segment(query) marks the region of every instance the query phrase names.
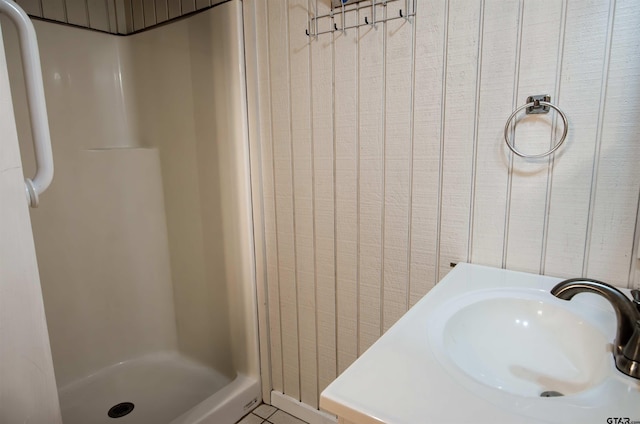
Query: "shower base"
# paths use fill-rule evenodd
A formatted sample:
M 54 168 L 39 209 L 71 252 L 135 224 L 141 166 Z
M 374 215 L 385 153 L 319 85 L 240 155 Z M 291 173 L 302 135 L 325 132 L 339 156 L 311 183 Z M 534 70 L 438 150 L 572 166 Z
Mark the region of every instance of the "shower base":
M 59 393 L 64 424 L 158 424 L 169 423 L 180 416 L 230 383 L 231 379 L 212 369 L 202 365 L 176 353 L 157 353 L 111 366 L 101 370 L 85 378 L 60 388 Z M 109 410 L 116 405 L 128 402 L 133 403 L 134 409 L 126 415 L 115 419 L 108 415 Z M 126 406 L 121 406 L 117 412 L 127 411 Z

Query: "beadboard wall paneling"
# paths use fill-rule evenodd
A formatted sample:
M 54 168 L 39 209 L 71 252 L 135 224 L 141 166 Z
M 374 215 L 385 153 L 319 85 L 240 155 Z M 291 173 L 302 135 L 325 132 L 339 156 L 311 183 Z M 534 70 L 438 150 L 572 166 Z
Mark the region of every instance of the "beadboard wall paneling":
M 600 128 L 598 136 L 599 144 L 594 165 L 596 178 L 593 182 L 591 193 L 592 197 L 588 244 L 588 251 L 585 259 L 586 267 L 585 272 L 594 278 L 611 279 L 613 274 L 619 282 L 629 277 L 629 262 L 638 260 L 632 256 L 634 237 L 632 229 L 636 219 L 638 187 L 637 181 L 640 170 L 638 159 L 640 152 L 637 141 L 640 127 L 637 117 L 640 110 L 640 103 L 630 95 L 640 91 L 640 46 L 637 42 L 640 36 L 640 11 L 637 3 L 630 1 L 617 1 L 615 5 L 608 57 L 606 73 L 607 84 L 603 86 L 604 100 L 598 117 Z
M 385 77 L 383 82 L 385 102 L 384 161 L 383 167 L 384 197 L 382 256 L 382 332 L 386 331 L 408 308 L 409 256 L 409 248 L 412 164 L 411 160 L 413 139 L 412 135 L 411 114 L 413 85 L 413 46 L 414 26 L 404 19 L 386 22 L 382 29 L 385 34 L 385 42 L 383 46 L 385 57 L 384 69 Z M 387 17 L 398 16 L 400 7 L 404 7 L 404 2 L 391 2 L 384 12 Z
M 447 50 L 444 41 L 447 37 L 449 8 L 445 1 L 419 3 L 419 13 L 431 17 L 427 19 L 415 19 L 416 33 L 414 47 L 414 71 L 412 123 L 413 128 L 411 237 L 410 286 L 410 304 L 414 305 L 437 281 L 437 261 L 439 250 L 439 218 L 441 211 L 439 200 L 441 196 L 440 184 L 442 171 L 441 160 L 444 143 L 442 128 L 445 85 L 442 83 L 446 68 L 445 54 Z
M 566 141 L 566 148 L 557 155 L 559 163 L 552 162 L 553 170 L 550 179 L 545 255 L 542 272 L 553 275 L 593 275 L 588 270 L 583 271 L 587 264 L 585 255 L 580 251 L 585 242 L 586 235 L 584 229 L 588 226 L 594 166 L 598 161 L 594 154 L 598 147 L 600 111 L 604 111 L 605 91 L 607 80 L 607 61 L 613 20 L 613 2 L 593 2 L 586 4 L 568 1 L 565 26 L 564 47 L 557 98 L 571 119 L 571 130 Z M 586 26 L 593 28 L 587 34 L 579 30 Z M 581 102 L 585 97 L 593 100 L 588 102 Z M 605 25 L 604 16 L 608 19 Z
M 504 267 L 505 239 L 509 174 L 510 156 L 500 137 L 505 125 L 505 120 L 522 99 L 515 98 L 513 89 L 517 83 L 520 46 L 521 25 L 523 14 L 522 2 L 506 2 L 499 0 L 486 0 L 484 5 L 482 50 L 480 57 L 480 80 L 478 96 L 476 146 L 474 161 L 475 178 L 474 182 L 472 224 L 470 261 L 496 267 Z
M 124 35 L 143 30 L 164 22 L 170 19 L 175 19 L 185 15 L 212 7 L 227 0 L 15 0 L 30 16 L 111 33 Z
M 290 85 L 291 77 L 290 35 L 288 31 L 288 16 L 290 9 L 288 2 L 268 2 L 267 13 L 269 21 L 268 33 L 270 58 L 269 65 L 270 85 L 273 162 L 273 175 L 275 187 L 275 209 L 278 262 L 280 318 L 283 372 L 283 392 L 295 398 L 300 398 L 299 332 L 298 328 L 299 320 L 297 285 L 297 269 L 295 221 L 295 201 L 293 183 L 293 170 L 296 165 L 293 161 L 292 148 L 294 142 L 292 138 L 292 112 L 291 99 L 294 94 Z
M 315 311 L 316 307 L 315 282 L 313 200 L 313 186 L 311 128 L 311 117 L 310 54 L 307 39 L 290 36 L 289 50 L 290 62 L 290 94 L 297 93 L 290 97 L 291 132 L 293 163 L 293 187 L 295 202 L 295 247 L 297 262 L 295 282 L 297 291 L 300 376 L 300 395 L 302 402 L 315 406 L 318 398 L 317 372 L 316 325 Z M 297 23 L 307 18 L 306 6 L 307 0 L 292 0 L 287 26 L 289 33 L 297 28 Z
M 542 263 L 541 255 L 545 233 L 548 181 L 551 171 L 552 158 L 528 159 L 512 156 L 509 165 L 509 188 L 507 224 L 505 235 L 505 266 L 509 269 L 516 269 L 531 272 L 540 272 Z M 523 1 L 523 24 L 521 33 L 519 59 L 516 76 L 517 84 L 514 91 L 514 104 L 521 105 L 528 95 L 549 94 L 553 102 L 564 106 L 562 99 L 558 97 L 557 78 L 563 43 L 565 2 L 556 0 L 542 0 L 536 5 Z M 519 123 L 512 136 L 521 151 L 535 153 L 547 151 L 556 140 L 552 131 L 555 113 L 543 115 L 533 115 Z M 557 166 L 562 166 L 559 158 Z
M 417 16 L 308 38 L 305 34 L 309 1 L 299 0 L 252 2 L 256 8 L 260 129 L 272 389 L 316 407 L 318 394 L 449 271 L 451 263 L 464 261 L 564 277 L 585 275 L 630 288 L 636 283 L 635 232 L 640 184 L 640 124 L 635 118 L 640 111 L 640 8 L 634 0 L 597 1 L 417 0 Z M 530 95 L 547 94 L 568 114 L 570 130 L 566 143 L 553 157 L 533 160 L 516 157 L 504 145 L 502 134 L 507 116 Z M 557 142 L 563 126 L 556 113 L 535 116 L 519 116 L 517 126 L 510 133 L 518 147 L 527 152 L 543 152 Z M 370 16 L 372 10 L 360 2 L 358 10 L 347 13 L 347 26 Z M 377 16 L 398 16 L 402 1 L 378 5 Z M 328 12 L 329 2 L 320 0 L 318 14 Z
M 439 255 L 437 281 L 444 277 L 450 268 L 450 262 L 467 261 L 473 175 L 473 163 L 475 140 L 479 51 L 482 46 L 482 33 L 483 1 L 467 2 L 463 0 L 456 0 L 447 3 L 447 37 L 444 41 L 445 45 L 445 63 L 446 69 L 443 79 L 444 91 L 443 96 L 441 140 L 442 145 L 440 190 Z
M 308 45 L 311 51 L 311 87 L 312 105 L 311 109 L 313 154 L 313 190 L 315 249 L 315 279 L 317 336 L 318 386 L 318 393 L 337 377 L 336 265 L 335 186 L 334 160 L 336 156 L 334 138 L 335 131 L 333 107 L 334 97 L 333 83 L 334 79 L 334 62 L 333 38 L 329 36 Z M 318 14 L 326 14 L 330 7 L 324 2 L 318 2 Z M 294 28 L 295 37 L 301 27 L 297 24 Z
M 385 130 L 384 122 L 385 98 L 382 82 L 384 78 L 384 51 L 385 33 L 372 27 L 359 28 L 358 83 L 359 100 L 358 105 L 358 132 L 359 136 L 358 175 L 358 249 L 359 253 L 358 262 L 359 269 L 358 304 L 359 311 L 358 322 L 358 355 L 369 347 L 379 338 L 382 331 L 381 311 L 380 307 L 382 296 L 382 254 L 384 190 L 384 163 L 383 142 Z M 372 11 L 364 9 L 359 12 L 360 23 L 366 18 L 372 20 Z M 383 12 L 383 8 L 378 6 L 377 17 Z M 369 231 L 362 231 L 362 226 L 369 227 Z
M 338 374 L 344 371 L 357 356 L 357 290 L 358 268 L 357 264 L 358 210 L 357 178 L 358 156 L 357 98 L 358 46 L 357 30 L 333 33 L 333 52 L 335 60 L 333 61 L 334 135 L 333 139 L 335 156 L 334 164 L 335 184 L 335 253 L 336 291 L 342 295 L 336 297 L 337 358 Z M 357 14 L 353 13 L 345 16 L 345 23 L 341 17 L 337 21 L 338 28 L 356 24 Z M 321 143 L 325 140 L 314 140 Z

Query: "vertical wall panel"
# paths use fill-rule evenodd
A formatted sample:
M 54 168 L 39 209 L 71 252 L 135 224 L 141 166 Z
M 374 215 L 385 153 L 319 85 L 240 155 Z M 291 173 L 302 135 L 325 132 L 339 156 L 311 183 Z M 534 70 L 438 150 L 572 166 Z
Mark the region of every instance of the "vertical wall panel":
M 291 113 L 294 193 L 295 199 L 295 234 L 297 299 L 299 327 L 300 377 L 301 385 L 300 389 L 301 401 L 317 408 L 318 396 L 315 321 L 315 270 L 313 200 L 312 150 L 310 104 L 310 60 L 309 39 L 301 29 L 300 23 L 307 19 L 307 0 L 289 0 L 289 48 L 291 84 Z
M 174 17 L 179 17 L 182 13 L 182 9 L 181 5 L 183 0 L 168 0 L 168 13 L 169 19 L 176 18 Z
M 145 28 L 156 24 L 157 22 L 155 2 L 154 0 L 143 0 L 144 12 L 144 22 Z
M 114 6 L 116 14 L 117 32 L 119 34 L 126 34 L 133 30 L 132 23 L 130 15 L 130 11 L 129 0 L 114 0 Z
M 118 33 L 117 12 L 116 0 L 106 0 L 107 13 L 109 22 L 109 27 L 108 31 L 112 33 Z
M 630 261 L 636 261 L 631 257 L 634 230 L 636 221 L 638 188 L 640 184 L 640 151 L 637 141 L 640 130 L 640 123 L 637 118 L 640 111 L 640 98 L 629 93 L 638 93 L 640 89 L 640 9 L 634 1 L 618 0 L 615 4 L 615 14 L 608 72 L 608 80 L 602 129 L 599 161 L 596 165 L 597 179 L 595 183 L 593 219 L 589 243 L 589 253 L 587 265 L 587 275 L 621 285 L 627 285 L 630 271 Z
M 269 101 L 268 92 L 265 96 L 263 81 L 263 70 L 268 60 L 268 48 L 261 34 L 266 24 L 264 8 L 259 8 L 257 3 L 263 4 L 265 2 L 244 1 L 242 5 L 244 34 L 247 101 L 247 119 L 249 132 L 249 147 L 251 182 L 252 187 L 263 186 L 265 165 L 262 152 L 264 149 L 261 142 L 263 134 L 269 134 L 269 120 L 261 117 L 262 105 Z M 271 203 L 266 208 L 262 191 L 252 190 L 251 196 L 253 223 L 253 237 L 255 246 L 256 292 L 261 384 L 262 398 L 265 403 L 271 403 L 272 379 L 272 360 L 270 335 L 269 284 L 271 263 L 268 259 L 266 231 L 266 220 L 268 214 L 271 227 L 273 222 L 273 216 Z M 273 181 L 269 180 L 269 197 L 273 200 Z M 269 169 L 272 175 L 272 160 Z M 269 150 L 269 160 L 273 153 Z M 276 321 L 279 326 L 279 317 Z
M 271 102 L 273 146 L 275 178 L 277 241 L 280 307 L 281 313 L 282 347 L 284 379 L 284 393 L 293 398 L 300 398 L 298 321 L 297 302 L 295 237 L 294 228 L 294 208 L 291 141 L 290 96 L 289 53 L 287 27 L 287 2 L 268 2 L 269 30 Z
M 402 18 L 385 23 L 386 51 L 385 64 L 386 78 L 383 83 L 385 87 L 385 121 L 384 214 L 383 287 L 383 331 L 385 331 L 399 319 L 408 308 L 409 233 L 411 160 L 412 148 L 411 128 L 412 86 L 412 52 L 413 22 Z M 404 2 L 395 2 L 388 5 L 385 12 L 389 16 L 398 16 L 400 7 L 404 7 Z
M 108 5 L 107 1 L 103 0 L 88 0 L 87 2 L 89 21 L 92 28 L 97 29 L 103 31 L 110 31 L 110 22 Z
M 69 23 L 80 26 L 90 27 L 89 17 L 87 7 L 87 3 L 83 0 L 65 0 L 67 16 L 67 19 Z
M 22 0 L 18 2 L 23 9 L 26 13 L 32 16 L 42 17 L 43 7 L 41 0 Z
M 313 134 L 314 205 L 316 279 L 318 382 L 318 391 L 320 392 L 337 376 L 336 333 L 335 250 L 334 186 L 333 98 L 333 73 L 332 38 L 326 35 L 310 41 L 312 82 L 311 86 Z M 318 14 L 327 14 L 328 8 L 324 2 L 319 2 Z
M 358 215 L 357 168 L 358 146 L 357 115 L 357 90 L 358 48 L 357 29 L 334 32 L 334 36 L 335 126 L 335 179 L 336 277 L 336 290 L 341 294 L 337 299 L 337 344 L 338 374 L 343 371 L 357 358 L 357 310 L 358 248 L 357 243 Z M 357 15 L 353 13 L 347 15 L 344 23 L 341 15 L 337 15 L 336 22 L 339 28 L 354 25 Z
M 48 0 L 46 1 L 42 0 L 42 7 L 43 11 L 42 14 L 44 18 L 63 22 L 67 22 L 67 12 L 66 7 L 65 0 Z
M 384 118 L 383 111 L 384 87 L 383 82 L 384 58 L 383 53 L 384 33 L 381 27 L 366 26 L 359 29 L 358 99 L 359 135 L 359 219 L 359 288 L 359 339 L 358 354 L 362 353 L 380 337 L 381 331 L 380 309 L 381 311 L 382 257 L 381 245 L 382 239 L 383 171 L 383 126 Z M 363 23 L 366 16 L 372 22 L 372 10 L 370 8 L 359 11 L 359 21 Z M 378 6 L 379 16 L 382 11 L 382 6 Z
M 141 30 L 145 28 L 144 0 L 131 0 L 131 10 L 133 26 L 133 30 L 137 31 Z
M 257 61 L 258 72 L 259 106 L 260 126 L 259 131 L 261 143 L 262 184 L 264 208 L 265 246 L 267 273 L 267 295 L 269 318 L 269 348 L 271 372 L 271 383 L 274 390 L 283 392 L 283 372 L 280 305 L 279 298 L 279 282 L 276 213 L 272 127 L 270 73 L 269 26 L 266 2 L 255 1 L 256 33 L 259 34 L 256 38 L 258 56 Z
M 442 107 L 444 51 L 444 36 L 447 23 L 446 1 L 433 0 L 420 3 L 418 11 L 419 15 L 415 20 L 416 24 L 414 108 L 413 176 L 412 185 L 411 260 L 410 305 L 414 304 L 428 292 L 436 283 L 436 245 L 438 225 L 438 204 Z M 428 20 L 420 16 L 430 16 Z
M 156 19 L 157 23 L 161 23 L 169 19 L 168 1 L 164 0 L 155 0 L 155 9 Z
M 480 88 L 478 104 L 478 143 L 475 161 L 475 199 L 473 223 L 471 262 L 498 267 L 502 267 L 505 218 L 507 194 L 509 156 L 510 152 L 504 144 L 503 131 L 506 119 L 513 110 L 513 95 L 519 35 L 520 14 L 523 1 L 505 3 L 501 0 L 485 0 L 483 41 Z
M 476 104 L 477 63 L 479 43 L 479 30 L 482 2 L 469 3 L 463 0 L 452 0 L 449 5 L 449 16 L 447 50 L 447 68 L 444 112 L 445 116 L 444 129 L 443 173 L 442 190 L 439 275 L 441 279 L 449 271 L 451 262 L 466 261 L 468 252 L 471 190 Z
M 548 169 L 550 162 L 549 158 L 537 159 L 523 159 L 514 155 L 513 160 L 508 238 L 506 267 L 510 269 L 534 272 L 539 272 L 541 261 Z M 520 106 L 526 102 L 526 97 L 530 95 L 550 94 L 553 102 L 557 101 L 556 78 L 558 63 L 558 54 L 563 2 L 555 0 L 542 0 L 535 2 L 524 2 L 524 9 L 519 74 L 519 83 L 516 93 L 516 104 Z M 550 149 L 550 142 L 555 141 L 550 130 L 553 114 L 519 115 L 514 138 L 517 147 L 527 153 L 541 153 Z
M 186 14 L 195 11 L 195 0 L 181 0 L 181 10 L 182 14 Z
M 570 117 L 570 131 L 561 152 L 555 155 L 552 178 L 549 220 L 544 272 L 553 275 L 570 277 L 583 274 L 584 246 L 587 229 L 593 170 L 593 163 L 598 131 L 598 118 L 602 92 L 603 65 L 607 44 L 610 5 L 604 2 L 568 2 L 564 50 L 561 73 L 561 83 L 556 101 Z M 583 98 L 590 98 L 590 102 L 582 102 Z

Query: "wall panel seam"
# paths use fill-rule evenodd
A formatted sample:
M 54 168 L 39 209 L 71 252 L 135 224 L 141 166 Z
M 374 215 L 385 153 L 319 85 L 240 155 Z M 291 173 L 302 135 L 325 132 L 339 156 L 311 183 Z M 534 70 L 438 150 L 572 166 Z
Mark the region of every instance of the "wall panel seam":
M 634 279 L 635 273 L 636 264 L 638 260 L 638 233 L 639 227 L 640 207 L 640 192 L 639 192 L 636 210 L 636 222 L 634 228 L 634 232 L 632 241 L 632 245 L 630 261 L 629 266 L 629 274 L 627 286 L 630 290 L 634 288 L 635 278 Z
M 509 158 L 507 180 L 507 187 L 505 211 L 505 218 L 503 239 L 502 268 L 506 268 L 508 249 L 511 200 L 512 185 L 513 179 L 514 153 L 508 151 Z M 517 101 L 520 72 L 520 67 L 524 20 L 524 0 L 520 0 L 519 5 L 520 5 L 517 38 L 515 66 L 514 74 L 515 76 L 514 81 L 512 103 L 512 109 L 517 108 Z M 515 129 L 513 125 L 509 131 L 511 139 L 515 143 Z
M 360 86 L 359 82 L 360 68 L 360 44 L 359 41 L 356 45 L 355 75 L 356 95 L 356 106 L 355 110 L 356 118 L 356 340 L 356 357 L 360 356 L 360 346 L 361 342 L 360 337 L 360 265 L 360 232 L 361 228 L 360 215 L 360 147 L 360 139 L 361 135 L 360 130 Z M 360 5 L 357 3 L 356 12 L 356 19 L 359 19 L 360 13 Z M 356 30 L 356 38 L 360 41 L 360 26 Z
M 336 377 L 339 373 L 338 356 L 339 358 L 338 347 L 339 343 L 338 336 L 339 332 L 338 307 L 338 277 L 337 254 L 337 205 L 336 164 L 337 139 L 336 136 L 336 82 L 336 73 L 335 66 L 336 62 L 335 53 L 335 33 L 332 31 L 331 36 L 332 87 L 331 91 L 332 101 L 332 160 L 333 210 L 333 227 L 334 231 L 333 238 L 333 257 L 334 279 L 334 312 L 335 316 L 334 325 L 335 349 L 335 355 L 336 359 L 335 363 Z
M 262 350 L 263 344 L 259 342 L 260 357 L 266 355 L 267 370 L 261 370 L 262 385 L 267 384 L 270 393 L 273 389 L 272 367 L 270 318 L 270 307 L 268 293 L 268 264 L 266 250 L 267 246 L 264 192 L 264 169 L 262 160 L 263 154 L 262 144 L 263 140 L 260 136 L 260 131 L 262 118 L 260 108 L 260 91 L 258 85 L 260 74 L 260 52 L 258 48 L 258 27 L 255 2 L 251 2 L 250 6 L 243 7 L 243 25 L 245 25 L 245 7 L 251 8 L 251 17 L 254 27 L 252 31 L 245 32 L 245 41 L 248 33 L 252 36 L 249 45 L 249 49 L 245 48 L 245 64 L 249 63 L 246 59 L 248 55 L 254 56 L 253 79 L 247 71 L 247 87 L 250 80 L 254 79 L 255 91 L 254 97 L 255 105 L 255 127 L 258 132 L 255 137 L 257 141 L 255 151 L 251 150 L 251 142 L 249 151 L 250 163 L 255 161 L 258 171 L 254 178 L 257 179 L 258 189 L 252 184 L 252 192 L 259 189 L 259 196 L 256 197 L 260 225 L 254 224 L 254 232 L 262 232 L 262 238 L 261 261 L 263 265 L 262 273 L 262 288 L 264 295 L 263 303 L 265 322 L 263 323 L 264 337 L 266 344 Z M 250 109 L 249 91 L 247 89 L 247 109 Z M 259 302 L 259 291 L 256 286 L 256 298 Z M 260 318 L 260 304 L 258 304 L 258 321 Z M 256 285 L 259 282 L 256 267 Z M 264 381 L 265 372 L 268 377 L 268 382 Z M 259 249 L 254 247 L 257 262 L 257 253 Z M 260 240 L 254 234 L 254 240 Z M 265 55 L 268 59 L 268 50 Z M 256 207 L 255 202 L 251 203 Z
M 62 0 L 63 10 L 64 17 L 64 21 L 67 23 L 69 23 L 68 12 L 67 7 L 66 0 Z
M 89 5 L 88 0 L 85 0 L 85 13 L 87 21 L 87 26 L 90 28 L 92 28 L 90 16 L 89 9 Z
M 585 237 L 585 242 L 583 259 L 582 276 L 587 276 L 588 271 L 593 224 L 599 166 L 602 137 L 604 122 L 604 115 L 606 107 L 606 97 L 609 74 L 609 69 L 615 17 L 615 12 L 616 0 L 611 0 L 609 9 L 607 38 L 604 56 L 601 86 L 600 95 L 598 119 L 596 137 L 596 144 L 594 154 L 589 207 L 587 229 Z
M 141 10 L 142 19 L 143 23 L 143 28 L 146 28 L 147 24 L 146 20 L 146 16 L 144 0 L 140 0 Z
M 108 1 L 110 0 L 104 0 L 104 5 L 105 13 L 107 18 L 107 22 L 109 30 L 109 32 L 113 32 L 113 29 L 111 25 L 111 20 L 109 16 L 109 10 Z
M 474 117 L 473 140 L 471 179 L 470 202 L 468 233 L 467 256 L 467 262 L 472 262 L 473 235 L 476 192 L 476 183 L 477 165 L 479 129 L 480 102 L 481 94 L 482 66 L 482 62 L 484 42 L 484 24 L 485 0 L 481 0 L 479 19 L 478 39 L 477 62 L 475 105 Z
M 276 258 L 276 281 L 271 284 L 276 284 L 276 288 L 278 301 L 278 308 L 281 303 L 280 282 L 279 275 L 280 265 L 280 261 L 277 212 L 277 198 L 275 185 L 277 181 L 275 177 L 276 172 L 275 155 L 273 151 L 273 131 L 274 127 L 272 109 L 273 111 L 273 97 L 271 94 L 273 90 L 271 74 L 271 52 L 269 24 L 269 2 L 266 2 L 266 12 L 267 16 L 266 23 L 267 47 L 267 75 L 269 95 L 270 113 L 269 111 L 270 131 L 270 135 L 272 147 L 272 180 L 274 185 L 273 189 L 275 242 L 276 248 L 275 252 Z M 278 322 L 280 337 L 280 353 L 282 389 L 284 393 L 284 362 L 282 356 L 283 349 L 282 332 L 282 314 L 279 314 L 279 322 Z
M 442 229 L 442 204 L 444 173 L 444 153 L 445 135 L 446 101 L 447 70 L 448 52 L 449 3 L 449 0 L 447 0 L 445 8 L 443 34 L 443 62 L 442 77 L 441 100 L 440 133 L 438 185 L 437 203 L 438 201 L 437 216 L 436 247 L 436 253 L 434 282 L 439 283 L 440 266 L 441 254 L 440 249 L 440 245 Z
M 386 125 L 386 108 L 387 70 L 387 25 L 386 21 L 387 13 L 386 3 L 383 9 L 383 17 L 385 20 L 382 25 L 383 27 L 383 44 L 382 61 L 383 65 L 382 80 L 382 146 L 381 167 L 382 177 L 381 210 L 381 221 L 380 266 L 380 335 L 384 334 L 384 284 L 385 280 L 384 276 L 385 268 L 384 254 L 385 250 L 385 240 L 386 188 Z
M 289 22 L 289 13 L 290 1 L 286 0 L 284 8 L 285 12 L 285 25 L 286 43 L 287 47 L 286 51 L 288 76 L 287 80 L 288 96 L 289 132 L 290 154 L 290 160 L 291 184 L 293 239 L 293 256 L 294 264 L 293 281 L 295 296 L 296 325 L 297 341 L 298 387 L 298 395 L 297 400 L 300 401 L 302 390 L 301 366 L 300 325 L 299 296 L 297 252 L 296 204 L 295 185 L 295 170 L 294 161 L 295 163 L 293 132 L 292 90 L 291 83 L 291 38 Z
M 315 306 L 314 311 L 315 350 L 316 368 L 316 392 L 319 397 L 320 391 L 320 351 L 318 345 L 319 340 L 318 319 L 318 308 L 317 304 L 318 294 L 317 246 L 317 228 L 316 217 L 315 166 L 315 129 L 313 115 L 314 96 L 313 95 L 313 57 L 311 45 L 312 38 L 308 37 L 308 58 L 309 76 L 308 80 L 309 88 L 309 117 L 311 150 L 310 154 L 311 162 L 311 181 L 312 223 L 313 221 L 312 230 L 313 262 L 314 275 L 313 279 L 314 289 L 314 302 Z M 310 0 L 306 3 L 308 8 L 307 12 L 310 13 Z
M 414 163 L 414 148 L 415 142 L 414 138 L 415 104 L 415 82 L 416 66 L 415 62 L 416 50 L 416 32 L 417 24 L 416 22 L 417 16 L 412 19 L 407 17 L 407 22 L 412 23 L 411 62 L 411 79 L 410 102 L 409 133 L 410 145 L 409 176 L 408 186 L 409 190 L 408 197 L 407 256 L 407 278 L 406 301 L 405 309 L 409 310 L 411 302 L 411 283 L 412 243 L 413 199 Z
M 553 190 L 553 180 L 555 161 L 555 153 L 549 156 L 547 174 L 547 183 L 545 201 L 545 210 L 543 218 L 543 229 L 539 271 L 540 274 L 544 274 L 545 270 L 549 228 L 552 190 Z M 560 25 L 560 33 L 557 59 L 556 64 L 555 99 L 552 99 L 552 103 L 559 105 L 561 88 L 562 68 L 564 53 L 566 28 L 567 14 L 567 4 L 568 0 L 563 0 L 562 7 Z M 554 144 L 555 135 L 557 130 L 558 117 L 557 113 L 554 113 L 551 127 L 550 142 L 550 149 Z

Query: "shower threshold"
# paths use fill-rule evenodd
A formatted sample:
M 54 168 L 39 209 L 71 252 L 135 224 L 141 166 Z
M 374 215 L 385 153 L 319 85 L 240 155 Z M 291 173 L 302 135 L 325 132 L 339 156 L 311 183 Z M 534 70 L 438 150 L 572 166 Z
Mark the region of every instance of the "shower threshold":
M 158 424 L 169 423 L 231 382 L 231 379 L 212 369 L 174 352 L 162 352 L 149 355 L 117 364 L 103 369 L 87 377 L 60 388 L 59 393 L 64 424 Z

